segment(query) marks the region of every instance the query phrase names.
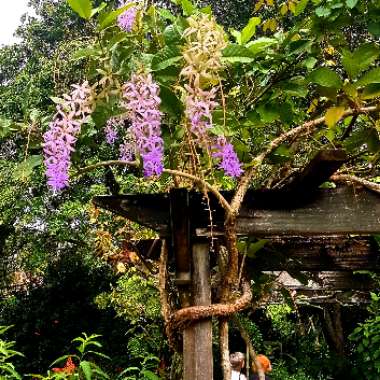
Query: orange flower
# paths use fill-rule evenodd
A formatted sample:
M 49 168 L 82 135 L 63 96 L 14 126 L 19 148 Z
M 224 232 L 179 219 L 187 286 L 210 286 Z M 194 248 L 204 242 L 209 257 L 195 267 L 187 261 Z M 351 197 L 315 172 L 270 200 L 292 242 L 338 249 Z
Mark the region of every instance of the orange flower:
M 72 360 L 71 356 L 70 358 L 69 356 L 64 367 L 62 368 L 52 368 L 53 372 L 63 372 L 67 374 L 72 374 L 75 372 L 76 366 Z

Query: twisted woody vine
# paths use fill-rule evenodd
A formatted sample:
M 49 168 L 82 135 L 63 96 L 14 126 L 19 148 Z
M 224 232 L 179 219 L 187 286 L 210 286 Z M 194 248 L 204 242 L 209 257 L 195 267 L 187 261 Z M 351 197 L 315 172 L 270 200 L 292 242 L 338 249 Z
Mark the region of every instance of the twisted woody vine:
M 161 181 L 168 187 L 195 187 L 207 197 L 210 192 L 216 197 L 225 211 L 225 231 L 228 265 L 218 270 L 223 273 L 218 300 L 210 307 L 192 307 L 170 312 L 165 317 L 168 331 L 182 328 L 192 321 L 211 316 L 219 318 L 220 342 L 224 380 L 230 379 L 228 340 L 228 318 L 249 306 L 252 300 L 250 282 L 245 278 L 236 231 L 236 220 L 248 188 L 265 182 L 278 171 L 284 161 L 276 162 L 278 155 L 287 162 L 305 162 L 319 147 L 341 145 L 353 132 L 356 127 L 379 131 L 380 70 L 376 63 L 379 57 L 378 32 L 369 29 L 364 36 L 358 33 L 355 45 L 350 39 L 355 31 L 340 32 L 330 26 L 343 15 L 363 25 L 373 23 L 371 9 L 380 9 L 375 1 L 343 1 L 338 9 L 325 5 L 315 9 L 307 1 L 285 2 L 287 8 L 276 9 L 272 2 L 257 2 L 255 12 L 264 6 L 276 16 L 271 18 L 253 16 L 242 30 L 226 30 L 216 22 L 210 7 L 198 8 L 188 0 L 173 1 L 178 7 L 177 14 L 146 1 L 122 2 L 112 9 L 104 6 L 95 9 L 89 0 L 70 0 L 70 6 L 89 23 L 95 23 L 97 37 L 81 53 L 88 70 L 87 78 L 80 84 L 73 84 L 71 93 L 55 98 L 56 113 L 43 137 L 43 146 L 47 183 L 53 192 L 61 192 L 70 185 L 70 178 L 106 167 L 132 167 L 149 181 Z M 88 157 L 83 161 L 71 163 L 72 154 L 81 155 L 81 132 L 82 128 L 94 128 L 112 148 L 113 155 L 100 162 L 94 162 Z M 346 172 L 335 175 L 335 180 L 354 180 L 376 188 L 376 184 Z M 221 193 L 221 189 L 234 189 L 232 200 L 228 202 Z M 367 161 L 375 154 L 362 149 Z M 368 19 L 357 17 L 366 7 Z M 297 20 L 287 29 L 286 19 Z

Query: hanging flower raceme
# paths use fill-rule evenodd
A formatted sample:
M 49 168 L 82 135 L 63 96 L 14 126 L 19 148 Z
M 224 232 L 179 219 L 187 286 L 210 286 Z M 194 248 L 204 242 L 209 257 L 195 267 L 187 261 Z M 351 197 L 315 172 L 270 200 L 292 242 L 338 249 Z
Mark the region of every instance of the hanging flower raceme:
M 131 132 L 133 137 L 136 142 L 137 150 L 143 160 L 144 174 L 146 176 L 160 175 L 163 170 L 163 159 L 164 147 L 163 140 L 161 136 L 161 120 L 162 114 L 159 109 L 161 101 L 159 94 L 159 87 L 153 80 L 151 74 L 134 74 L 129 82 L 123 85 L 123 104 L 127 111 L 131 122 Z
M 92 89 L 86 81 L 81 85 L 73 85 L 74 90 L 68 95 L 64 95 L 64 99 L 62 103 L 57 106 L 57 112 L 53 120 L 49 125 L 49 129 L 43 136 L 44 141 L 43 146 L 44 155 L 45 159 L 46 175 L 48 179 L 48 186 L 54 191 L 59 191 L 68 186 L 70 162 L 71 153 L 75 150 L 74 147 L 82 124 L 86 121 L 88 116 L 92 111 Z
M 201 13 L 187 18 L 189 26 L 183 33 L 186 43 L 182 52 L 184 58 L 186 63 L 185 67 L 181 70 L 181 75 L 188 78 L 190 83 L 195 82 L 197 87 L 202 80 L 211 81 L 218 80 L 218 72 L 223 68 L 223 64 L 221 60 L 222 56 L 222 51 L 227 45 L 227 39 L 223 30 L 216 22 L 214 18 L 209 15 Z
M 185 113 L 190 122 L 190 130 L 197 140 L 204 143 L 207 139 L 207 130 L 212 127 L 212 113 L 218 103 L 214 101 L 216 91 L 215 87 L 209 91 L 204 91 L 199 88 L 193 89 L 190 86 L 184 85 L 188 93 L 186 97 L 186 106 Z
M 223 169 L 226 174 L 231 177 L 239 177 L 243 172 L 242 168 L 237 155 L 234 149 L 232 144 L 227 142 L 226 138 L 223 136 L 217 138 L 215 145 L 213 147 L 213 151 L 212 156 L 215 158 L 220 159 L 219 168 Z
M 135 24 L 137 14 L 138 10 L 137 6 L 133 5 L 127 9 L 120 15 L 118 17 L 118 26 L 123 30 L 129 33 L 132 31 Z M 120 3 L 120 7 L 123 7 L 133 2 L 129 1 L 121 1 Z
M 108 120 L 105 127 L 104 126 L 104 131 L 107 143 L 111 145 L 112 145 L 118 140 L 119 136 L 118 131 L 119 127 L 123 126 L 124 124 L 123 120 L 119 119 L 120 118 L 113 117 Z

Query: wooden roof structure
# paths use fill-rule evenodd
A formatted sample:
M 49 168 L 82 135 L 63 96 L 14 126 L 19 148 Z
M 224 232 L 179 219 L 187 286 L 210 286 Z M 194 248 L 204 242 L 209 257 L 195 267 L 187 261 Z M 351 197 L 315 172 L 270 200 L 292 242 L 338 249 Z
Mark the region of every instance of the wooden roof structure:
M 348 159 L 343 150 L 320 151 L 309 163 L 281 188 L 272 190 L 249 190 L 238 217 L 238 235 L 268 239 L 269 242 L 257 258 L 248 260 L 248 269 L 272 271 L 287 271 L 291 273 L 295 271 L 316 272 L 330 272 L 329 288 L 334 289 L 332 278 L 336 279 L 335 290 L 355 289 L 354 285 L 357 278 L 352 272 L 360 270 L 380 270 L 379 248 L 371 235 L 380 233 L 380 195 L 361 187 L 349 186 L 341 186 L 334 188 L 319 188 L 325 182 Z M 94 197 L 95 205 L 132 220 L 157 232 L 161 238 L 169 239 L 176 262 L 178 282 L 186 283 L 190 278 L 190 248 L 192 239 L 210 238 L 210 216 L 202 194 L 184 189 L 173 189 L 170 193 L 105 196 Z M 224 211 L 214 197 L 210 194 L 210 207 L 212 211 L 212 237 L 223 239 Z M 141 255 L 158 255 L 151 250 L 140 248 L 149 245 L 148 241 L 136 248 Z M 222 192 L 227 200 L 232 197 L 232 192 Z M 368 289 L 370 283 L 364 280 Z M 343 277 L 339 272 L 346 272 Z M 328 287 L 322 286 L 320 291 Z

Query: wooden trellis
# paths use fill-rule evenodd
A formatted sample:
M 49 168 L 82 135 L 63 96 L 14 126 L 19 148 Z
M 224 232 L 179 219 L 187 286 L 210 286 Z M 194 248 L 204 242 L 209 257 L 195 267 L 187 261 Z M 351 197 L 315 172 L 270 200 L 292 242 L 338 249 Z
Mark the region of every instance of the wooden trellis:
M 347 159 L 343 151 L 321 151 L 305 168 L 287 182 L 285 187 L 272 190 L 248 191 L 240 212 L 237 224 L 238 235 L 248 237 L 253 236 L 271 239 L 270 246 L 279 248 L 285 258 L 274 261 L 260 260 L 246 264 L 260 270 L 290 270 L 295 269 L 318 272 L 323 270 L 344 273 L 340 285 L 331 285 L 336 288 L 353 285 L 352 269 L 379 269 L 377 248 L 368 236 L 380 233 L 380 196 L 365 189 L 348 186 L 343 186 L 333 189 L 323 189 L 319 188 L 342 164 Z M 169 243 L 171 258 L 175 261 L 176 277 L 182 307 L 211 304 L 210 265 L 208 249 L 210 238 L 223 240 L 224 211 L 210 194 L 210 204 L 212 212 L 212 230 L 210 226 L 210 216 L 202 194 L 184 189 L 173 189 L 170 193 L 108 196 L 101 196 L 94 199 L 95 205 L 104 208 L 154 230 Z M 193 323 L 193 325 L 183 331 L 184 380 L 212 379 L 211 319 Z M 223 193 L 226 199 L 231 198 L 232 193 Z M 148 254 L 155 254 L 152 248 Z M 365 236 L 359 238 L 351 235 Z

